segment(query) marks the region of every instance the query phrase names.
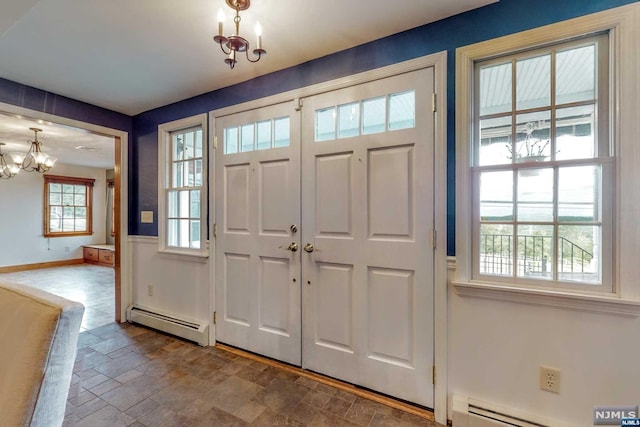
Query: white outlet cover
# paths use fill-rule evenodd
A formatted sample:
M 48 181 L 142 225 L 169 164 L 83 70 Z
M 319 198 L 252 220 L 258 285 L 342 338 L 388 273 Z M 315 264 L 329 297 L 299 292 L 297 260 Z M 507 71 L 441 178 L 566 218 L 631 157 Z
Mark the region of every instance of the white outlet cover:
M 555 393 L 560 393 L 560 370 L 556 368 L 545 366 L 540 366 L 539 385 L 541 390 L 549 391 Z

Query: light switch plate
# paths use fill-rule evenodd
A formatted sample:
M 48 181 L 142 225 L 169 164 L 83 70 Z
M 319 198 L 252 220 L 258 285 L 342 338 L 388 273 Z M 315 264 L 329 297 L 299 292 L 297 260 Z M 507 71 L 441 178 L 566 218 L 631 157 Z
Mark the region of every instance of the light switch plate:
M 154 222 L 153 215 L 153 211 L 141 211 L 141 223 L 152 223 Z

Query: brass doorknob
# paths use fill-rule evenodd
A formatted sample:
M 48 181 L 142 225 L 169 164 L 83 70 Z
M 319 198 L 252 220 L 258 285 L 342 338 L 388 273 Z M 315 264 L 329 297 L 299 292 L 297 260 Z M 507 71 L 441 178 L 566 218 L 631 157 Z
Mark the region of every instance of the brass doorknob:
M 292 252 L 296 252 L 298 249 L 298 245 L 296 242 L 292 242 L 287 246 L 279 246 L 280 249 L 284 249 L 288 250 Z
M 303 249 L 308 253 L 310 253 L 314 251 L 314 245 L 310 243 L 307 243 L 304 247 Z

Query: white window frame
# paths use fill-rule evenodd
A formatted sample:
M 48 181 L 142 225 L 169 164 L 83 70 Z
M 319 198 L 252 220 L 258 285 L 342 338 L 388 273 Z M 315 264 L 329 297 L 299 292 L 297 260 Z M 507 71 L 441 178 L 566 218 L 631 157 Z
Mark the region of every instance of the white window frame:
M 597 34 L 544 47 L 505 55 L 485 61 L 479 61 L 475 64 L 476 82 L 479 81 L 480 68 L 509 63 L 515 68 L 516 61 L 547 55 L 551 58 L 555 53 L 590 45 L 595 45 L 597 54 L 596 61 L 595 101 L 588 100 L 566 104 L 557 104 L 553 93 L 549 105 L 531 109 L 519 110 L 515 106 L 498 114 L 489 114 L 488 117 L 500 117 L 514 119 L 521 115 L 531 114 L 531 111 L 549 112 L 550 130 L 555 128 L 554 120 L 556 112 L 571 106 L 582 105 L 594 105 L 594 113 L 599 119 L 591 131 L 597 146 L 594 157 L 557 161 L 555 157 L 556 143 L 550 139 L 550 157 L 534 162 L 519 162 L 512 159 L 512 163 L 480 165 L 479 155 L 480 123 L 482 119 L 477 113 L 474 118 L 475 134 L 472 143 L 473 163 L 472 184 L 475 199 L 472 230 L 474 236 L 479 236 L 481 224 L 512 225 L 516 231 L 527 225 L 542 226 L 555 229 L 550 239 L 554 242 L 558 242 L 559 226 L 576 224 L 562 220 L 555 214 L 551 218 L 544 221 L 521 220 L 517 216 L 517 201 L 513 201 L 514 217 L 509 221 L 481 221 L 479 209 L 481 203 L 479 198 L 481 173 L 508 172 L 519 175 L 542 167 L 556 174 L 577 166 L 592 166 L 601 168 L 600 179 L 601 188 L 596 189 L 599 200 L 596 206 L 600 212 L 591 224 L 599 224 L 601 237 L 597 256 L 601 280 L 600 284 L 595 283 L 554 279 L 558 264 L 558 245 L 551 243 L 552 253 L 550 257 L 551 277 L 533 278 L 525 274 L 519 275 L 520 263 L 516 257 L 519 249 L 521 235 L 519 231 L 511 243 L 512 252 L 511 263 L 512 276 L 484 273 L 480 269 L 480 243 L 478 239 L 473 239 L 473 267 L 472 278 L 482 281 L 489 281 L 524 284 L 533 288 L 545 287 L 604 293 L 612 293 L 613 281 L 611 269 L 612 263 L 612 243 L 613 239 L 612 226 L 614 195 L 613 151 L 610 143 L 609 120 L 609 40 L 609 34 Z M 554 185 L 552 192 L 557 196 L 550 202 L 555 212 L 561 203 L 557 200 L 558 180 L 554 178 Z M 556 72 L 550 61 L 550 84 L 556 76 Z M 480 97 L 476 89 L 475 102 L 477 111 Z M 518 182 L 514 176 L 513 186 L 517 188 Z M 512 132 L 516 130 L 513 123 Z M 512 90 L 516 87 L 512 84 Z
M 640 253 L 640 233 L 637 226 L 637 213 L 640 209 L 640 199 L 635 188 L 640 180 L 640 146 L 637 142 L 637 136 L 640 132 L 637 116 L 640 106 L 640 87 L 636 78 L 639 58 L 637 50 L 634 46 L 640 31 L 640 5 L 634 4 L 602 12 L 460 48 L 456 52 L 456 274 L 453 284 L 459 294 L 620 314 L 634 316 L 640 314 L 640 267 L 633 254 Z M 615 112 L 610 119 L 610 136 L 615 150 L 615 193 L 613 247 L 612 288 L 610 293 L 595 292 L 567 287 L 552 289 L 518 283 L 493 281 L 473 276 L 473 217 L 474 207 L 472 178 L 474 125 L 474 75 L 476 62 L 524 50 L 532 49 L 602 32 L 609 32 L 611 57 L 610 92 L 611 110 Z
M 209 256 L 209 242 L 207 236 L 207 212 L 208 188 L 208 160 L 207 113 L 193 116 L 159 125 L 158 130 L 158 239 L 159 246 L 158 251 L 164 253 L 205 258 Z M 168 204 L 167 200 L 171 175 L 171 157 L 170 153 L 172 133 L 190 129 L 200 127 L 202 131 L 203 153 L 202 161 L 203 165 L 200 201 L 200 218 L 201 222 L 200 233 L 200 248 L 181 248 L 168 245 Z

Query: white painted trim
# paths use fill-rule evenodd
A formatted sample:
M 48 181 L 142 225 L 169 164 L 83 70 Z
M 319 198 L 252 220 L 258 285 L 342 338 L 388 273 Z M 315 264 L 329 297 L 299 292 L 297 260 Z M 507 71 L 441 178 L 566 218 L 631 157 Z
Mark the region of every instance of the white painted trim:
M 368 82 L 392 76 L 434 66 L 444 57 L 446 66 L 446 52 L 440 52 L 411 60 L 364 72 L 329 81 L 316 84 L 239 104 L 214 110 L 210 112 L 213 119 L 237 113 L 303 98 Z M 446 90 L 441 96 L 446 98 Z
M 216 294 L 215 278 L 216 268 L 216 245 L 217 236 L 215 236 L 216 218 L 216 200 L 215 196 L 216 158 L 218 151 L 215 141 L 216 130 L 215 125 L 215 118 L 212 114 L 208 116 L 209 122 L 208 145 L 209 149 L 208 164 L 209 173 L 208 188 L 209 212 L 209 226 L 210 230 L 209 237 L 210 240 L 209 251 L 211 261 L 209 264 L 209 306 L 208 310 L 211 321 L 209 331 L 209 345 L 216 346 L 216 325 L 214 321 Z
M 158 241 L 158 252 L 170 255 L 175 255 L 188 257 L 207 258 L 209 255 L 209 249 L 207 244 L 203 244 L 200 249 L 191 249 L 169 248 L 166 243 L 166 227 L 167 217 L 165 195 L 165 180 L 168 179 L 167 175 L 167 153 L 170 141 L 170 133 L 172 132 L 197 126 L 201 126 L 203 134 L 203 144 L 207 139 L 208 135 L 207 131 L 208 127 L 207 113 L 200 114 L 162 124 L 158 126 Z M 207 242 L 207 229 L 206 225 L 207 205 L 201 201 L 200 211 L 201 217 L 201 230 L 200 234 L 201 242 Z M 204 190 L 201 197 L 207 194 L 208 178 L 208 172 L 205 167 L 202 178 Z M 205 146 L 203 149 L 203 166 L 207 164 L 208 160 L 208 151 Z
M 447 424 L 447 368 L 447 320 L 448 316 L 447 295 L 447 221 L 446 217 L 447 195 L 446 155 L 447 151 L 446 129 L 447 97 L 446 83 L 447 67 L 447 52 L 441 52 L 419 58 L 330 81 L 219 109 L 210 112 L 210 146 L 213 147 L 213 135 L 215 135 L 215 119 L 224 116 L 281 103 L 376 80 L 433 66 L 435 70 L 435 87 L 436 97 L 435 138 L 434 204 L 443 208 L 434 211 L 434 225 L 437 234 L 436 249 L 434 253 L 434 361 L 437 373 L 436 384 L 434 388 L 434 413 L 436 421 L 443 424 Z M 211 311 L 215 310 L 215 262 L 211 262 L 211 271 Z M 211 330 L 210 342 L 215 343 L 215 325 Z M 210 224 L 215 223 L 215 210 L 210 211 Z M 215 200 L 214 188 L 210 188 L 210 200 Z M 215 177 L 215 170 L 211 168 L 211 178 Z M 215 247 L 215 242 L 212 246 L 212 252 Z
M 510 286 L 494 283 L 464 282 L 456 279 L 456 257 L 448 257 L 447 262 L 449 273 L 449 281 L 458 295 L 492 299 L 537 305 L 542 305 L 575 310 L 602 313 L 626 317 L 640 317 L 640 301 L 634 300 L 627 300 L 615 297 L 596 294 L 580 294 L 547 289 L 534 289 Z
M 129 136 L 127 132 L 60 116 L 29 109 L 6 103 L 0 103 L 0 111 L 19 115 L 77 128 L 104 135 L 120 138 L 120 177 L 121 181 L 120 202 L 120 249 L 120 276 L 121 290 L 120 301 L 121 305 L 120 318 L 124 321 L 126 317 L 126 308 L 132 304 L 133 295 L 132 286 L 132 261 L 129 256 L 128 233 L 128 175 L 129 171 L 128 164 L 128 154 Z
M 470 235 L 472 237 L 471 162 L 472 123 L 474 115 L 472 101 L 474 62 L 501 54 L 569 39 L 573 37 L 611 30 L 615 48 L 614 55 L 616 60 L 611 78 L 614 83 L 613 104 L 615 115 L 613 139 L 616 147 L 616 222 L 614 274 L 617 286 L 615 294 L 584 297 L 577 291 L 574 298 L 569 298 L 570 291 L 543 291 L 533 288 L 526 288 L 528 297 L 545 304 L 573 308 L 575 300 L 589 301 L 587 309 L 594 310 L 599 304 L 604 312 L 634 311 L 635 303 L 640 301 L 640 265 L 635 258 L 640 251 L 640 232 L 637 226 L 637 214 L 640 210 L 640 201 L 634 188 L 640 180 L 640 147 L 636 142 L 640 129 L 637 113 L 640 109 L 640 85 L 637 78 L 637 72 L 640 59 L 635 45 L 640 34 L 640 3 L 624 6 L 460 48 L 456 52 L 456 195 L 456 235 L 457 289 L 466 294 L 480 296 L 480 288 L 497 297 L 499 293 L 523 295 L 523 286 L 516 286 L 472 283 Z
M 434 362 L 436 368 L 436 379 L 434 389 L 434 413 L 436 422 L 447 425 L 448 369 L 448 328 L 447 267 L 447 136 L 446 128 L 447 112 L 447 56 L 446 52 L 430 56 L 434 68 L 436 101 L 434 161 L 434 206 L 441 208 L 434 210 L 434 225 L 436 233 L 436 248 L 434 252 Z
M 142 244 L 150 244 L 157 245 L 159 240 L 157 236 L 148 236 L 134 235 L 130 235 L 128 239 L 129 243 Z
M 631 301 L 613 297 L 594 295 L 579 294 L 552 290 L 527 288 L 498 284 L 454 281 L 453 286 L 457 294 L 464 296 L 468 296 L 537 305 L 542 305 L 566 309 L 602 313 L 627 317 L 640 317 L 640 301 Z
M 448 257 L 447 258 L 447 270 L 455 273 L 456 267 L 456 260 L 455 256 L 450 256 Z

